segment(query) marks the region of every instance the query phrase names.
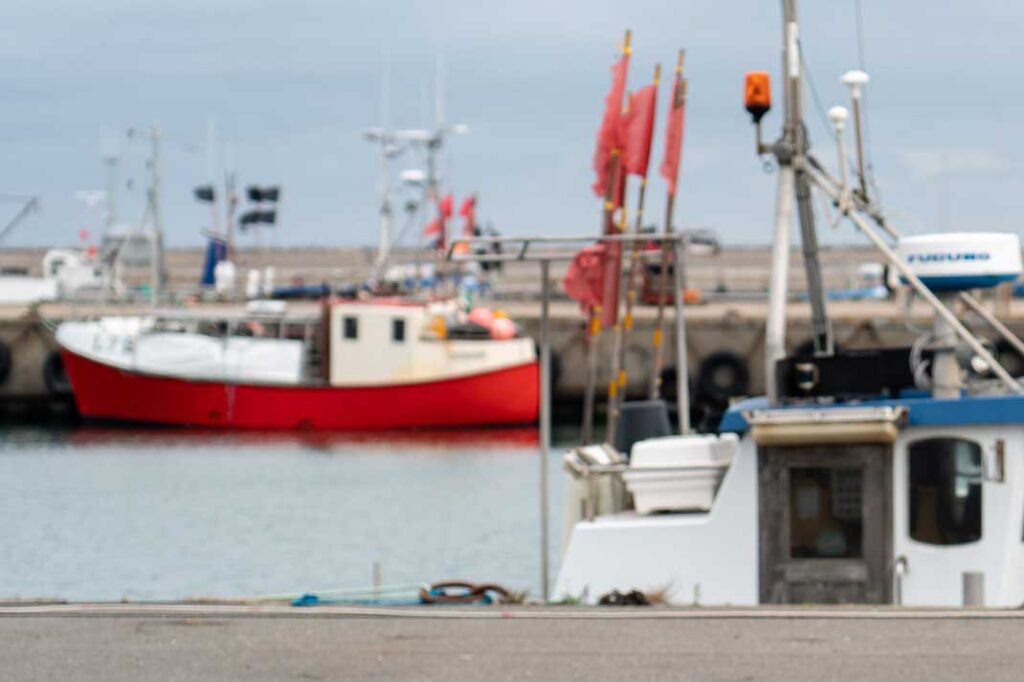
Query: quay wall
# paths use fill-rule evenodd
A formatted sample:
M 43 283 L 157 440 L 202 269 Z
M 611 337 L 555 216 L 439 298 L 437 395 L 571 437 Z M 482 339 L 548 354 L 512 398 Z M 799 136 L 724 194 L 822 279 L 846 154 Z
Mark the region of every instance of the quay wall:
M 687 356 L 691 386 L 698 401 L 714 402 L 708 394 L 709 357 L 720 361 L 724 354 L 740 360 L 746 378 L 742 393 L 752 396 L 763 392 L 765 305 L 769 253 L 764 249 L 726 250 L 721 255 L 688 258 L 688 285 L 704 291 L 708 302 L 687 307 Z M 0 341 L 10 350 L 11 368 L 0 385 L 0 411 L 23 410 L 27 406 L 50 403 L 65 411 L 69 400 L 45 380 L 47 365 L 55 349 L 51 328 L 61 320 L 107 314 L 141 312 L 150 309 L 145 305 L 112 307 L 88 303 L 51 303 L 32 308 L 0 305 Z M 828 303 L 838 346 L 848 349 L 910 345 L 930 323 L 931 311 L 919 303 L 906 310 L 896 301 L 837 301 Z M 551 304 L 551 336 L 555 362 L 555 399 L 565 404 L 578 403 L 586 382 L 585 321 L 577 306 L 560 295 L 564 267 L 552 268 L 552 288 L 560 296 Z M 308 284 L 331 273 L 342 281 L 353 281 L 368 265 L 371 251 L 352 249 L 320 252 L 290 248 L 260 255 L 277 264 L 279 283 L 302 274 Z M 538 271 L 536 264 L 517 263 L 506 268 L 496 287 L 491 305 L 505 310 L 535 339 L 539 332 Z M 642 305 L 636 310 L 636 327 L 627 340 L 625 357 L 631 395 L 642 396 L 648 389 L 654 357 L 652 340 L 656 308 Z M 834 290 L 854 286 L 857 265 L 871 260 L 872 253 L 859 249 L 825 251 L 825 279 Z M 795 294 L 788 312 L 787 344 L 791 352 L 810 339 L 809 309 L 801 296 L 803 272 L 797 257 L 790 278 Z M 169 270 L 179 296 L 192 290 L 185 286 L 193 267 L 198 278 L 199 250 L 173 250 L 168 253 Z M 1024 334 L 1024 303 L 1003 301 L 996 306 L 1001 317 L 1017 334 Z M 613 337 L 608 330 L 600 336 L 599 355 L 603 362 L 598 378 L 598 395 L 603 398 L 609 377 L 607 364 Z M 677 364 L 669 308 L 664 366 L 670 376 Z M 0 253 L 0 265 L 32 261 L 30 251 Z M 993 340 L 995 336 L 981 324 L 973 326 Z M 294 309 L 315 303 L 292 302 Z M 673 394 L 674 387 L 666 384 L 666 393 Z

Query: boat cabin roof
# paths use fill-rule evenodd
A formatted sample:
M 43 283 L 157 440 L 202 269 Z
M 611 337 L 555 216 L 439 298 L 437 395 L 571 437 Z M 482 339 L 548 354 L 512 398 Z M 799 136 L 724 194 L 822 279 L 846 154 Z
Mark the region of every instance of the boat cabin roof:
M 720 431 L 742 435 L 748 431 L 749 425 L 744 413 L 755 410 L 812 411 L 819 412 L 888 407 L 904 407 L 907 411 L 907 427 L 927 427 L 1014 424 L 1024 424 L 1024 396 L 1013 395 L 965 396 L 958 399 L 937 399 L 922 391 L 918 393 L 908 393 L 898 398 L 854 401 L 830 404 L 797 404 L 772 406 L 766 397 L 758 397 L 740 401 L 729 408 L 720 424 Z

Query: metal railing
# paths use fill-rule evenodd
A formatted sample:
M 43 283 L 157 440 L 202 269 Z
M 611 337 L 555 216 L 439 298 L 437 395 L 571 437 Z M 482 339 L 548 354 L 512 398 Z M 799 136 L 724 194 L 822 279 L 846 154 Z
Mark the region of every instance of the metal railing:
M 682 263 L 682 252 L 686 237 L 681 233 L 645 234 L 593 235 L 558 237 L 467 237 L 454 239 L 447 249 L 446 260 L 457 263 L 480 262 L 538 262 L 540 269 L 542 299 L 538 345 L 540 349 L 540 490 L 542 595 L 546 602 L 549 596 L 549 507 L 548 494 L 549 486 L 547 465 L 550 458 L 551 436 L 551 349 L 549 332 L 550 276 L 550 264 L 554 261 L 571 261 L 582 245 L 598 243 L 657 244 L 663 248 L 672 245 L 677 265 Z M 689 431 L 689 415 L 688 375 L 685 336 L 685 322 L 682 312 L 681 269 L 678 265 L 675 269 L 675 294 L 673 298 L 675 313 L 677 353 L 677 402 L 681 431 Z M 537 249 L 540 245 L 565 247 L 576 244 L 574 249 Z M 463 253 L 457 253 L 459 245 L 466 245 Z

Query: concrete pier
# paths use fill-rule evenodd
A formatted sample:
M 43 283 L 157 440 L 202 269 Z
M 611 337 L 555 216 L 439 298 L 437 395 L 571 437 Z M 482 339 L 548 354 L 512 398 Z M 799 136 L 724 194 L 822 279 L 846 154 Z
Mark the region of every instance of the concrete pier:
M 709 358 L 720 361 L 725 355 L 741 364 L 746 378 L 741 394 L 752 395 L 763 393 L 763 350 L 766 304 L 762 297 L 767 283 L 767 249 L 732 249 L 715 256 L 689 257 L 688 285 L 706 291 L 709 302 L 687 307 L 690 378 L 697 404 L 722 403 L 721 396 L 712 396 L 707 384 L 714 373 Z M 151 313 L 149 304 L 110 306 L 74 302 L 39 305 L 34 311 L 23 307 L 0 306 L 0 341 L 11 350 L 12 368 L 0 385 L 0 411 L 51 402 L 65 409 L 69 398 L 56 392 L 45 382 L 45 366 L 55 348 L 50 328 L 61 320 L 108 314 Z M 911 307 L 909 317 L 896 301 L 833 301 L 828 304 L 838 347 L 847 349 L 910 345 L 930 323 L 932 313 L 924 304 Z M 281 285 L 301 277 L 305 283 L 327 282 L 333 284 L 355 281 L 368 274 L 372 253 L 363 249 L 282 249 L 263 254 L 244 252 L 240 259 L 244 267 L 274 262 Z M 554 369 L 554 399 L 567 405 L 578 403 L 585 386 L 584 320 L 576 305 L 564 298 L 551 304 Z M 538 331 L 538 270 L 534 263 L 510 263 L 497 281 L 495 295 L 488 304 L 505 309 L 535 339 Z M 627 342 L 626 363 L 633 395 L 645 394 L 654 355 L 651 343 L 655 313 L 654 306 L 640 306 L 636 312 L 636 329 Z M 855 286 L 857 266 L 877 259 L 869 249 L 827 249 L 824 256 L 826 284 L 836 290 Z M 169 251 L 173 287 L 181 296 L 195 289 L 201 256 L 198 250 Z M 796 299 L 788 308 L 787 344 L 790 353 L 810 340 L 810 317 L 807 303 Z M 1001 318 L 1018 334 L 1024 333 L 1024 304 L 1005 300 L 997 307 Z M 0 264 L 28 266 L 40 253 L 27 251 L 2 253 Z M 798 297 L 804 281 L 799 255 L 795 253 L 790 285 Z M 200 304 L 205 313 L 240 311 L 239 304 Z M 315 302 L 293 302 L 288 305 L 294 314 L 315 313 Z M 552 291 L 561 292 L 564 263 L 552 267 Z M 982 334 L 996 338 L 984 325 L 967 314 L 964 319 Z M 665 368 L 670 376 L 676 363 L 673 345 L 669 342 Z M 611 333 L 605 333 L 601 342 L 610 347 Z
M 707 610 L 639 609 L 412 609 L 408 611 L 334 608 L 87 605 L 37 609 L 0 609 L 0 667 L 4 679 L 97 682 L 180 680 L 414 680 L 418 682 L 532 680 L 607 682 L 656 679 L 782 681 L 812 679 L 851 681 L 867 679 L 908 682 L 976 679 L 1016 681 L 1024 661 L 1018 642 L 1024 634 L 1024 617 L 1017 611 L 918 611 L 850 609 Z

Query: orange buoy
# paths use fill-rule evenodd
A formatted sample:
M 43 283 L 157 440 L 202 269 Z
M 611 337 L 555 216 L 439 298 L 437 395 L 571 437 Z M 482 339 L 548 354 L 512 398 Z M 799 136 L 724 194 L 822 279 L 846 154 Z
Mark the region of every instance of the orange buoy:
M 506 340 L 515 338 L 517 333 L 515 324 L 510 318 L 498 318 L 494 319 L 490 327 L 491 337 L 496 340 Z

